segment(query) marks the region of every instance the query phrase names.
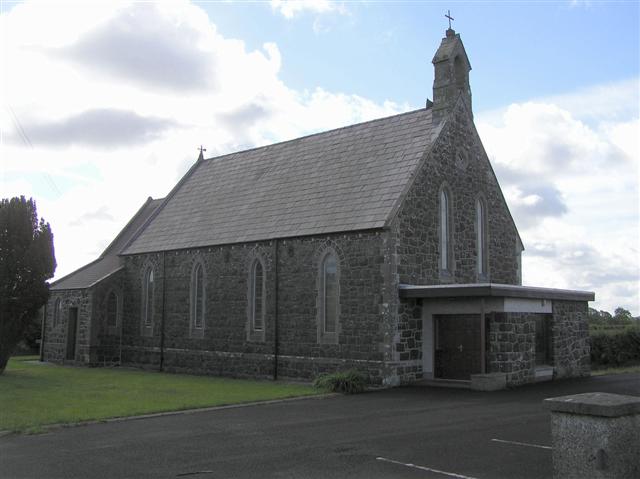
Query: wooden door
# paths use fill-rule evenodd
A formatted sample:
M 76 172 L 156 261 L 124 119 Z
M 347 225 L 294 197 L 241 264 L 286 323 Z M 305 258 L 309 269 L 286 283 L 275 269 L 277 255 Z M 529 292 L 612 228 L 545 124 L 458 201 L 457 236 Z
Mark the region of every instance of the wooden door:
M 68 360 L 75 360 L 76 342 L 77 321 L 78 313 L 78 309 L 74 307 L 69 308 L 68 317 L 67 339 L 66 358 Z
M 469 380 L 471 374 L 481 373 L 481 348 L 480 315 L 442 315 L 436 317 L 436 377 L 444 379 Z

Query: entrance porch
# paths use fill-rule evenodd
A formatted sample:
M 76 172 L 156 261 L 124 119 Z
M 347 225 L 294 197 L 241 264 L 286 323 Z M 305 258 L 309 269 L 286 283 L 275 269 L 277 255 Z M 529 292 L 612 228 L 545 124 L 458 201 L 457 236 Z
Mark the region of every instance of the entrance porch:
M 475 284 L 423 286 L 402 285 L 400 295 L 404 300 L 415 302 L 415 306 L 420 308 L 421 334 L 420 357 L 421 379 L 431 381 L 462 382 L 487 381 L 487 374 L 497 373 L 505 384 L 510 386 L 562 377 L 584 376 L 589 374 L 589 354 L 588 331 L 586 320 L 587 302 L 594 299 L 594 293 L 588 292 L 492 284 Z

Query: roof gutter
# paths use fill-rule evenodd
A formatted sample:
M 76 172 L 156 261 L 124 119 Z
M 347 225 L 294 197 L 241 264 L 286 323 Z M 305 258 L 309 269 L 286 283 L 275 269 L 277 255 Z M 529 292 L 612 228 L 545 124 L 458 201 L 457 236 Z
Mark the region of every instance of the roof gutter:
M 429 285 L 399 285 L 399 297 L 404 298 L 447 298 L 470 297 L 504 297 L 534 299 L 543 299 L 577 301 L 595 301 L 595 293 L 590 291 L 584 291 L 522 286 L 491 283 L 474 283 L 469 284 Z

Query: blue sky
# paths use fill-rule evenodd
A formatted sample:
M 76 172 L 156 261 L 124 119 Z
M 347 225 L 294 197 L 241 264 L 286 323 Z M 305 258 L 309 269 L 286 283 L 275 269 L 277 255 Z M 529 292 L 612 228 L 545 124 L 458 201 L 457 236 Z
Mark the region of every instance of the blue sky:
M 450 9 L 472 65 L 471 82 L 475 122 L 524 241 L 523 280 L 528 285 L 596 291 L 595 307 L 611 310 L 620 305 L 640 315 L 640 201 L 638 192 L 640 155 L 639 2 L 338 2 L 327 0 L 248 2 L 142 2 L 110 1 L 1 3 L 1 95 L 0 128 L 1 186 L 3 197 L 22 194 L 36 198 L 40 214 L 51 222 L 55 236 L 59 278 L 96 258 L 146 199 L 164 197 L 197 158 L 197 145 L 204 144 L 209 157 L 423 107 L 432 94 L 433 71 L 431 60 L 448 25 L 444 13 Z
M 462 36 L 473 67 L 472 74 L 475 107 L 478 111 L 497 108 L 509 103 L 576 89 L 594 84 L 637 76 L 640 58 L 638 33 L 640 13 L 638 2 L 410 2 L 347 2 L 343 4 L 346 12 L 323 19 L 311 14 L 302 13 L 293 22 L 282 15 L 275 15 L 267 2 L 256 3 L 196 2 L 205 9 L 223 35 L 244 39 L 249 49 L 259 48 L 265 41 L 277 42 L 284 59 L 280 75 L 284 82 L 297 89 L 318 87 L 355 93 L 380 102 L 388 99 L 420 107 L 429 95 L 433 78 L 431 58 L 448 24 L 444 16 L 449 9 L 453 18 L 452 27 Z

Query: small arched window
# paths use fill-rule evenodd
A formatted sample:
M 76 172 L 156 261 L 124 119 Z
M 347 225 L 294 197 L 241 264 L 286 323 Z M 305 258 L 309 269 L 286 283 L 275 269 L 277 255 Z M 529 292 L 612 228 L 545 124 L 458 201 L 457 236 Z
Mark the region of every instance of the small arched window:
M 145 272 L 143 286 L 143 324 L 149 327 L 152 323 L 153 314 L 154 294 L 155 287 L 154 278 L 154 272 L 152 267 L 148 267 Z
M 193 269 L 191 283 L 191 308 L 192 328 L 199 330 L 204 329 L 205 301 L 204 270 L 202 264 L 198 263 Z
M 118 308 L 118 303 L 117 296 L 113 290 L 107 295 L 106 308 L 106 322 L 108 328 L 114 328 L 117 326 Z
M 450 271 L 451 253 L 450 216 L 450 197 L 445 187 L 440 190 L 439 209 L 439 227 L 440 265 L 440 269 L 443 271 Z
M 53 328 L 57 327 L 60 323 L 60 322 L 62 315 L 62 302 L 60 298 L 57 298 L 54 304 L 53 317 Z
M 476 230 L 477 270 L 478 276 L 483 277 L 487 274 L 487 247 L 486 214 L 486 210 L 484 202 L 480 197 L 476 201 Z
M 265 298 L 265 277 L 263 267 L 261 261 L 257 259 L 253 263 L 251 275 L 251 307 L 250 311 L 251 315 L 251 328 L 255 331 L 260 331 L 264 330 Z
M 337 272 L 337 262 L 336 257 L 333 253 L 329 253 L 324 258 L 322 262 L 321 273 L 321 293 L 322 315 L 322 323 L 323 333 L 337 333 L 339 295 Z

